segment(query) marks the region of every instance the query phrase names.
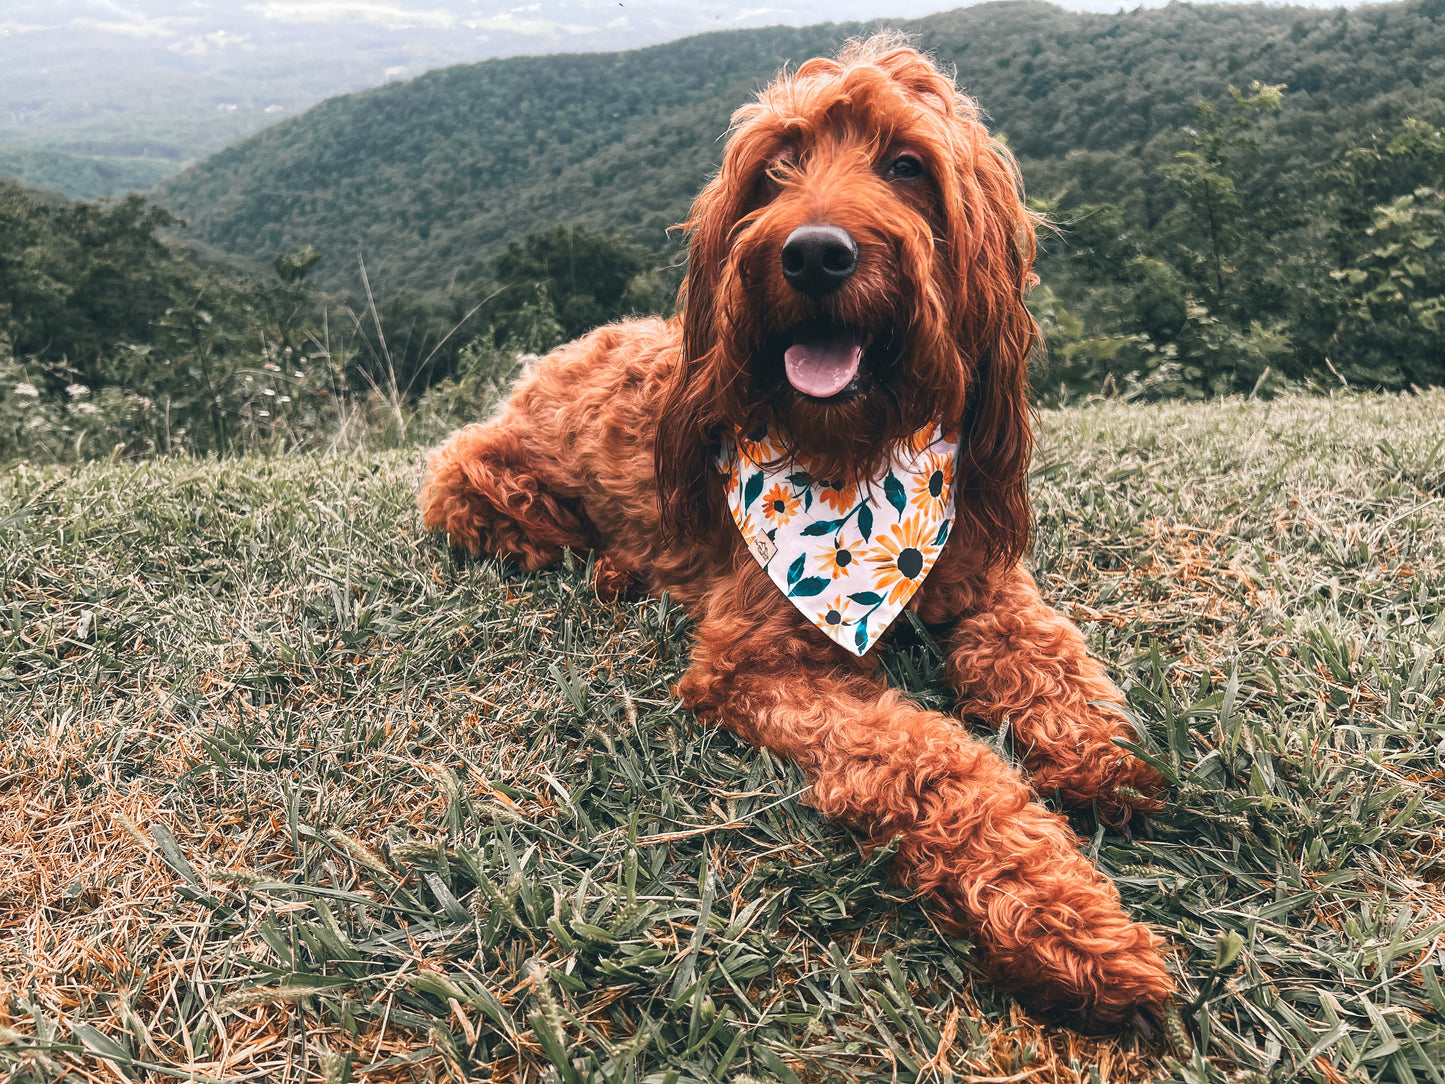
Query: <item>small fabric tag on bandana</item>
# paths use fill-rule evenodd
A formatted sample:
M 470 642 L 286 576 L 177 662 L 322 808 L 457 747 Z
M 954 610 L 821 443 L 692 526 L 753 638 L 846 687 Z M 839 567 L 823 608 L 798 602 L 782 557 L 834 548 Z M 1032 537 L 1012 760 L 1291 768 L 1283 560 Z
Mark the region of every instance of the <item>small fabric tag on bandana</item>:
M 935 563 L 950 533 L 955 510 L 953 485 L 958 439 L 937 426 L 917 433 L 896 449 L 879 476 L 862 485 L 818 477 L 804 458 L 790 454 L 770 430 L 756 441 L 738 433 L 732 442 L 725 442 L 718 459 L 730 510 L 750 552 L 781 591 L 817 628 L 854 655 L 863 656 L 909 601 Z

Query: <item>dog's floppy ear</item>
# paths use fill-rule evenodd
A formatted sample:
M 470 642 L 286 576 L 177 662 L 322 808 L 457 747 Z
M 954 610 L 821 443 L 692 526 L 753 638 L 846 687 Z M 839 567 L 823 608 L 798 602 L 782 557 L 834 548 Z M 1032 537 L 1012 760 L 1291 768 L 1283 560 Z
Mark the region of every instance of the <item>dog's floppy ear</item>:
M 967 394 L 943 409 L 960 423 L 956 533 L 962 533 L 991 566 L 1015 563 L 1027 549 L 1032 525 L 1025 485 L 1034 441 L 1027 395 L 1027 365 L 1039 331 L 1023 301 L 1033 282 L 1034 230 L 1039 220 L 1024 204 L 1017 166 L 1005 145 L 989 136 L 974 102 L 959 92 L 954 82 L 923 55 L 886 37 L 877 42 L 885 51 L 873 59 L 933 122 L 919 127 L 916 137 L 937 162 L 936 180 L 944 220 L 933 250 L 958 353 L 963 370 L 947 383 Z
M 1032 270 L 1038 219 L 1024 204 L 1016 163 L 1006 147 L 989 137 L 967 100 L 962 98 L 955 136 L 953 175 L 942 183 L 946 206 L 948 259 L 956 282 L 954 322 L 962 358 L 972 363 L 971 387 L 962 427 L 957 486 L 959 529 L 972 536 L 991 564 L 1013 564 L 1027 553 L 1032 525 L 1026 484 L 1034 440 L 1028 394 L 1027 364 L 1040 332 L 1024 302 L 1036 279 Z
M 682 355 L 661 404 L 654 454 L 663 535 L 669 539 L 701 541 L 719 511 L 717 490 L 709 475 L 717 473 L 713 461 L 726 419 L 723 397 L 730 393 L 725 376 L 728 370 L 723 346 L 725 311 L 718 287 L 729 252 L 732 229 L 739 212 L 730 156 L 717 176 L 698 195 L 686 227 L 688 239 L 688 271 L 679 294 L 678 306 L 682 323 Z

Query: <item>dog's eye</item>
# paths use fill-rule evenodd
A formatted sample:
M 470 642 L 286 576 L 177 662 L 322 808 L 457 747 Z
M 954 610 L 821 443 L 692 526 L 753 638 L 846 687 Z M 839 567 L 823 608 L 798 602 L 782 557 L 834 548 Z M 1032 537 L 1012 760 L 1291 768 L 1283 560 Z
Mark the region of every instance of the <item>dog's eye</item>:
M 891 162 L 885 169 L 885 176 L 890 180 L 906 180 L 921 177 L 924 171 L 922 163 L 914 156 L 905 154 L 900 156 Z
M 766 179 L 776 184 L 786 181 L 796 168 L 795 162 L 790 157 L 779 157 L 772 160 L 767 166 L 765 172 Z

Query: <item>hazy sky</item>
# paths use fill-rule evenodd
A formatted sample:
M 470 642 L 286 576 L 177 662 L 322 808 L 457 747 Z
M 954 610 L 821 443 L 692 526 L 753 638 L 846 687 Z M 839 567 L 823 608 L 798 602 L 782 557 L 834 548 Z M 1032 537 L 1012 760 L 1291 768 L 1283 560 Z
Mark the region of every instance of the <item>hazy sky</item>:
M 1156 7 L 1165 6 L 1170 0 L 1150 0 L 1140 3 L 1121 3 L 1109 0 L 1050 0 L 1059 6 L 1070 10 L 1090 12 L 1110 13 L 1122 10 L 1131 10 L 1141 7 Z M 1341 3 L 1336 0 L 1295 0 L 1290 4 L 1272 3 L 1268 6 L 1299 6 L 1320 8 L 1351 7 L 1359 6 L 1362 0 L 1353 0 Z M 1210 0 L 1219 3 L 1246 2 L 1255 2 L 1255 0 Z M 961 5 L 944 4 L 934 10 L 947 10 Z
M 134 38 L 161 38 L 189 27 L 203 29 L 205 23 L 238 19 L 275 24 L 364 24 L 393 29 L 431 29 L 478 33 L 531 33 L 553 31 L 585 37 L 589 29 L 608 24 L 732 25 L 805 24 L 887 16 L 910 17 L 969 5 L 948 0 L 785 0 L 781 2 L 716 0 L 495 0 L 0 0 L 0 38 L 60 27 L 106 31 Z M 1163 5 L 1169 0 L 1054 0 L 1064 7 L 1077 11 L 1108 12 Z M 1298 0 L 1304 5 L 1318 7 L 1342 6 L 1330 0 Z

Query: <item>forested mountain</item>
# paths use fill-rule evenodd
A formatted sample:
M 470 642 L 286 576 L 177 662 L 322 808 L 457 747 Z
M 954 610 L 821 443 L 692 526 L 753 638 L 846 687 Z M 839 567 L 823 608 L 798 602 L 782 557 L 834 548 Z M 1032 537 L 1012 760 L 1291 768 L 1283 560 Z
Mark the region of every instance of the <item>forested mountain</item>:
M 333 257 L 317 275 L 335 283 L 354 279 L 356 253 L 364 254 L 375 278 L 389 286 L 437 287 L 483 267 L 509 241 L 564 220 L 620 230 L 653 247 L 660 246 L 721 152 L 720 136 L 734 107 L 784 62 L 832 49 L 857 26 L 715 33 L 635 52 L 508 59 L 442 69 L 405 83 L 334 99 L 214 155 L 161 187 L 156 197 L 191 223 L 189 235 L 232 252 L 258 256 L 311 243 Z
M 500 60 L 439 70 L 411 81 L 329 101 L 213 156 L 161 186 L 157 198 L 190 223 L 189 235 L 233 252 L 265 258 L 308 243 L 331 255 L 317 274 L 335 284 L 351 279 L 358 251 L 386 286 L 443 287 L 477 273 L 510 241 L 562 221 L 608 228 L 650 247 L 665 246 L 664 228 L 683 219 L 691 197 L 719 156 L 730 111 L 785 63 L 826 51 L 868 26 L 850 24 L 712 34 L 635 52 Z M 1187 4 L 1108 15 L 1079 14 L 1027 0 L 977 6 L 898 24 L 948 64 L 1020 155 L 1035 192 L 1108 183 L 1111 168 L 1128 165 L 1152 139 L 1192 122 L 1195 99 L 1226 100 L 1226 87 L 1256 80 L 1288 87 L 1278 122 L 1298 166 L 1316 169 L 1360 133 L 1429 108 L 1445 91 L 1445 2 L 1435 0 L 1334 9 Z M 1116 162 L 1093 161 L 1079 177 L 1058 168 L 1056 160 L 1075 150 L 1129 153 Z
M 800 26 L 818 18 L 785 1 L 758 8 L 722 0 L 649 0 L 642 4 L 600 0 L 538 0 L 514 6 L 468 0 L 270 0 L 264 3 L 200 0 L 4 0 L 0 14 L 0 173 L 84 199 L 148 188 L 185 165 L 330 97 L 450 65 L 495 57 L 636 48 L 707 31 L 786 23 Z M 828 0 L 833 19 L 867 18 L 886 10 L 898 16 L 925 14 L 946 5 L 946 0 Z

